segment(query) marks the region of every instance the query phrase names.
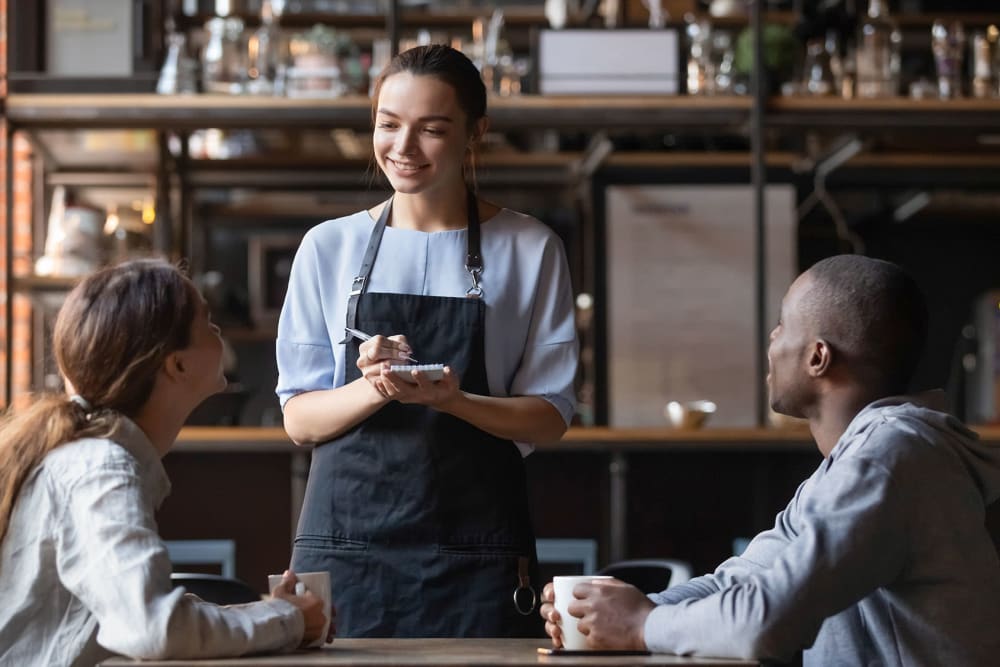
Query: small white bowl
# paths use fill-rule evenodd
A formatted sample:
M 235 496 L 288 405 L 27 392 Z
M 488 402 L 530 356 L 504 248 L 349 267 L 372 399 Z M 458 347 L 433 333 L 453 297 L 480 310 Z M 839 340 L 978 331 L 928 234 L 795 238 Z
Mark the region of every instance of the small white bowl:
M 715 412 L 717 407 L 714 402 L 705 400 L 686 402 L 671 401 L 665 406 L 664 414 L 669 424 L 675 428 L 682 429 L 697 429 L 704 425 L 709 415 Z

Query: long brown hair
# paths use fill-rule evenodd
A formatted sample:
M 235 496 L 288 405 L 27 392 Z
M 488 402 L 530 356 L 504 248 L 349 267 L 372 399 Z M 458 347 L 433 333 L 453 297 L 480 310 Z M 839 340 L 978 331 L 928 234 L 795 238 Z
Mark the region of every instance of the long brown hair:
M 0 544 L 5 537 L 16 499 L 28 474 L 56 447 L 83 437 L 105 437 L 111 434 L 121 416 L 135 417 L 150 396 L 158 372 L 169 354 L 189 346 L 197 299 L 195 288 L 177 268 L 163 261 L 145 259 L 106 268 L 85 278 L 70 292 L 58 314 L 53 333 L 54 354 L 61 373 L 83 400 L 78 403 L 63 394 L 43 394 L 22 411 L 6 414 L 0 422 Z
M 372 124 L 376 121 L 379 96 L 384 81 L 393 75 L 404 72 L 416 76 L 434 77 L 451 86 L 455 92 L 458 104 L 466 115 L 467 124 L 466 131 L 471 135 L 479 120 L 487 115 L 487 95 L 486 88 L 479 71 L 470 59 L 461 52 L 447 45 L 433 44 L 414 47 L 397 54 L 379 74 L 372 87 Z M 476 191 L 475 148 L 470 145 L 463 169 L 467 185 Z M 380 173 L 375 166 L 375 176 Z

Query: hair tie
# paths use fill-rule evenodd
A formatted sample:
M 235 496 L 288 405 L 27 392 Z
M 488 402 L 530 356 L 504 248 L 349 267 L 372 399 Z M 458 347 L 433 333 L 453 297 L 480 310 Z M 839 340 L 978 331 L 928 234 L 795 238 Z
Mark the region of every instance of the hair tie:
M 93 407 L 91 403 L 84 398 L 78 394 L 74 394 L 69 397 L 69 400 L 77 405 L 85 411 L 89 413 L 93 411 Z

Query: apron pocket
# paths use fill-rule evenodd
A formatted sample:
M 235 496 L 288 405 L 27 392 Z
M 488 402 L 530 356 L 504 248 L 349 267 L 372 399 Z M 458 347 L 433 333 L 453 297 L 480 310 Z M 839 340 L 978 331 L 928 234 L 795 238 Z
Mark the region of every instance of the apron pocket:
M 322 551 L 345 551 L 360 552 L 368 550 L 368 542 L 364 541 L 336 536 L 308 535 L 300 535 L 294 539 L 294 545 L 295 549 Z
M 499 557 L 503 558 L 512 557 L 526 556 L 523 550 L 512 544 L 485 544 L 463 543 L 450 543 L 446 544 L 439 544 L 438 549 L 439 553 L 447 555 L 477 557 Z

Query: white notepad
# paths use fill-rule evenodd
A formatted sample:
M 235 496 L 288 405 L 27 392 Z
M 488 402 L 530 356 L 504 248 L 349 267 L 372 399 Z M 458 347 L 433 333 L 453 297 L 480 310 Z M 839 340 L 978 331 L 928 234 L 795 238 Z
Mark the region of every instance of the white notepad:
M 442 379 L 444 366 L 443 364 L 423 364 L 419 365 L 391 365 L 389 370 L 402 380 L 415 384 L 415 380 L 412 375 L 412 371 L 418 371 L 428 380 L 432 382 L 436 382 Z

